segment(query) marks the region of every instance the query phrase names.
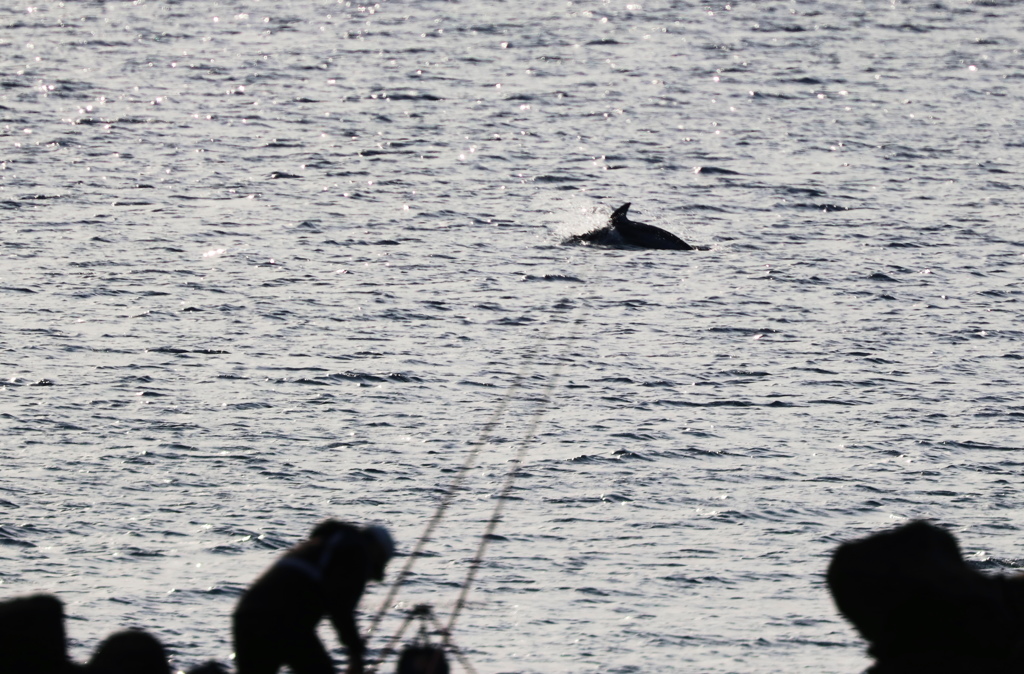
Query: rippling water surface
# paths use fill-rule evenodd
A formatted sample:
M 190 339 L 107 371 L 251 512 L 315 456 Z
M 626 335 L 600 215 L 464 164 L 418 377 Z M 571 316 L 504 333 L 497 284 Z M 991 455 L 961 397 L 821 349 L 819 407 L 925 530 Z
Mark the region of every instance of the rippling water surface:
M 514 456 L 538 424 L 454 638 L 480 672 L 856 672 L 868 664 L 861 641 L 835 612 L 821 578 L 837 542 L 916 516 L 952 525 L 972 559 L 994 568 L 1016 567 L 1022 540 L 1022 211 L 1022 23 L 1011 2 L 474 2 L 121 2 L 96 0 L 0 9 L 2 152 L 0 159 L 3 470 L 0 474 L 0 596 L 52 590 L 66 601 L 73 654 L 83 659 L 103 636 L 124 625 L 149 628 L 168 644 L 179 667 L 231 654 L 228 616 L 239 593 L 273 558 L 325 516 L 385 522 L 408 550 L 476 442 L 487 443 L 400 599 L 449 611 Z M 561 245 L 630 200 L 634 216 L 710 249 L 689 253 Z M 384 594 L 378 586 L 363 604 L 371 612 Z

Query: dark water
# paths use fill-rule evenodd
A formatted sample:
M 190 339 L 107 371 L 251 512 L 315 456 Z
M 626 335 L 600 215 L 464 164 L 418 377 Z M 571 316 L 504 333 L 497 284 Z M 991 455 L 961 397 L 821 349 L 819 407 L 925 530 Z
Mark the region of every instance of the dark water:
M 951 525 L 971 558 L 996 569 L 1017 566 L 1024 520 L 1022 428 L 1022 62 L 1019 14 L 1010 2 L 489 3 L 201 2 L 54 2 L 0 11 L 2 154 L 0 161 L 3 470 L 0 474 L 0 596 L 52 590 L 66 601 L 74 655 L 82 659 L 109 631 L 129 625 L 151 629 L 170 646 L 178 667 L 231 655 L 228 616 L 241 589 L 324 516 L 385 522 L 408 550 L 475 441 L 489 440 L 400 600 L 450 609 L 514 456 L 549 397 L 454 639 L 480 672 L 855 672 L 867 664 L 859 638 L 835 613 L 821 578 L 837 542 L 918 516 Z M 564 237 L 594 227 L 627 200 L 634 216 L 711 250 L 689 253 L 562 246 Z M 364 606 L 372 612 L 384 594 L 377 587 Z

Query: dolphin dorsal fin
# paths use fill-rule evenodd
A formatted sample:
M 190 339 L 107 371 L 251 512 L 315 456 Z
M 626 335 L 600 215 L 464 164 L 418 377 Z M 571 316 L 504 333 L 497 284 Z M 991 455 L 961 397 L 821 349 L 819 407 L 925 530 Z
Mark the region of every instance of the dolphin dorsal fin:
M 628 211 L 631 205 L 631 202 L 627 202 L 613 211 L 611 218 L 613 223 L 621 219 L 626 219 Z

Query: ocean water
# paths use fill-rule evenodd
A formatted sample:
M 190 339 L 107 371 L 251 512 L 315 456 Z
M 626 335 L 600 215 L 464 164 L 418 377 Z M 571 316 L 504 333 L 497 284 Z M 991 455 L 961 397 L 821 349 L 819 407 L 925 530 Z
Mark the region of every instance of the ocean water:
M 238 595 L 273 559 L 324 517 L 385 523 L 408 552 L 467 459 L 474 462 L 398 597 L 400 608 L 430 602 L 443 620 L 451 610 L 496 503 L 505 505 L 452 637 L 477 672 L 858 672 L 868 665 L 863 643 L 832 607 L 822 575 L 837 543 L 920 516 L 951 527 L 971 560 L 994 571 L 1019 567 L 1024 523 L 1022 255 L 1022 22 L 1014 2 L 735 1 L 403 2 L 98 0 L 10 5 L 0 9 L 0 211 L 0 457 L 0 598 L 47 590 L 65 600 L 72 655 L 81 660 L 112 630 L 141 626 L 163 639 L 179 668 L 231 655 L 229 616 Z M 709 249 L 688 253 L 562 245 L 565 237 L 599 225 L 624 201 L 637 218 Z M 370 645 L 378 648 L 402 617 L 391 610 Z M 364 625 L 387 590 L 375 585 L 363 600 Z

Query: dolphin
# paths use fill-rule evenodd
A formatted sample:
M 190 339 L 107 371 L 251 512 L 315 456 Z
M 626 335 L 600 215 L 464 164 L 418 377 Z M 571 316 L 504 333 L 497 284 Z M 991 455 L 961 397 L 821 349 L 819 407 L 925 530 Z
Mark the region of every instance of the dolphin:
M 632 203 L 625 203 L 613 212 L 607 225 L 589 232 L 570 237 L 566 243 L 593 243 L 607 245 L 625 245 L 652 249 L 675 250 L 694 250 L 695 248 L 668 231 L 654 226 L 629 220 L 626 214 Z

